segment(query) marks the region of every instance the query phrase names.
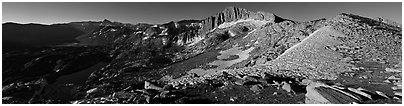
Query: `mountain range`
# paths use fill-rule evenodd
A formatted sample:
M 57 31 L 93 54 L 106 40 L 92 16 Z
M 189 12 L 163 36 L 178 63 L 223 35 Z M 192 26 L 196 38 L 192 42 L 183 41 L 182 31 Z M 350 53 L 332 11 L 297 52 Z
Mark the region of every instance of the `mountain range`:
M 268 12 L 255 12 L 235 7 L 228 7 L 215 15 L 199 20 L 187 20 L 173 21 L 161 24 L 149 24 L 145 23 L 131 24 L 110 21 L 106 19 L 102 21 L 74 22 L 50 25 L 7 23 L 3 23 L 3 103 L 233 103 L 290 103 L 294 104 L 303 103 L 401 103 L 401 36 L 402 26 L 387 19 L 379 18 L 374 19 L 346 13 L 337 14 L 334 18 L 312 20 L 304 22 L 287 19 Z

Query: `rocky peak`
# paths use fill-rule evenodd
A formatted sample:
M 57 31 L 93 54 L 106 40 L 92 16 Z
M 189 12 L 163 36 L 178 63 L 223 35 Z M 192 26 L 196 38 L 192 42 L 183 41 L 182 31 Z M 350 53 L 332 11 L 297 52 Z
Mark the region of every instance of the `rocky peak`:
M 226 8 L 225 9 L 225 10 L 217 14 L 220 18 L 218 19 L 222 19 L 222 21 L 228 22 L 233 21 L 237 21 L 235 20 L 246 18 L 246 15 L 251 12 L 247 10 L 242 8 L 232 7 L 228 7 Z
M 101 26 L 108 26 L 113 25 L 113 22 L 107 19 L 104 19 L 101 24 Z
M 267 21 L 275 23 L 281 22 L 282 21 L 286 19 L 284 19 L 279 17 L 272 13 L 262 12 L 253 12 L 243 8 L 231 7 L 226 7 L 224 11 L 220 12 L 213 16 L 211 16 L 203 20 L 202 21 L 203 26 L 202 31 L 202 33 L 207 32 L 222 24 L 226 22 L 230 22 L 240 20 L 244 20 L 248 19 L 259 20 Z
M 274 21 L 276 15 L 272 13 L 264 12 L 260 11 L 256 12 L 253 12 L 243 8 L 231 7 L 226 7 L 225 10 L 220 13 L 217 14 L 220 15 L 224 16 L 225 19 L 223 20 L 226 22 L 234 21 L 242 19 L 250 19 L 259 20 Z

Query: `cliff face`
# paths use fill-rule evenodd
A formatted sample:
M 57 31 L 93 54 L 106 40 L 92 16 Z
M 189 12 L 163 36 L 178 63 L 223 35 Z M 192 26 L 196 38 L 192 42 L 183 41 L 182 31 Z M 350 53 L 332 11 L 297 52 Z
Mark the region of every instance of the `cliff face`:
M 242 8 L 231 7 L 227 7 L 225 10 L 213 16 L 211 16 L 203 20 L 202 21 L 203 28 L 201 29 L 201 33 L 204 34 L 209 31 L 222 24 L 226 22 L 230 22 L 240 20 L 244 20 L 249 19 L 267 21 L 276 23 L 284 20 L 286 20 L 279 17 L 272 13 L 262 12 L 252 12 Z

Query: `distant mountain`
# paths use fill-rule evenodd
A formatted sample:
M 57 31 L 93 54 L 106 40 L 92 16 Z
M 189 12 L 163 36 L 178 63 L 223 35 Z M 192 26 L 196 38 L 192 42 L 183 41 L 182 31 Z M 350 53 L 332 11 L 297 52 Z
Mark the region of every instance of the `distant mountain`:
M 20 47 L 34 47 L 47 46 L 68 43 L 72 43 L 77 42 L 74 38 L 80 35 L 84 32 L 65 24 L 44 25 L 38 24 L 28 24 L 8 23 L 4 23 L 3 26 L 3 47 L 7 49 L 9 48 Z

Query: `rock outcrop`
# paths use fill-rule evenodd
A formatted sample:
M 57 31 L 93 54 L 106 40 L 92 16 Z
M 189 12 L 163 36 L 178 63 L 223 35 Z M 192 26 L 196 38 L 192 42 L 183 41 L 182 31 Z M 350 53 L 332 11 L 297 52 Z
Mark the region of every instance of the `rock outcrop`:
M 361 88 L 357 88 L 343 87 L 335 85 L 328 85 L 322 82 L 318 81 L 308 80 L 306 79 L 301 82 L 306 85 L 307 85 L 306 90 L 307 92 L 305 96 L 305 103 L 308 104 L 348 104 L 363 103 L 364 101 L 382 99 L 389 99 L 390 97 L 385 95 L 384 93 L 376 91 L 377 92 L 371 92 L 365 89 Z
M 202 34 L 204 34 L 224 23 L 226 22 L 230 22 L 240 20 L 252 19 L 255 20 L 263 20 L 275 23 L 280 22 L 286 20 L 284 19 L 279 17 L 272 13 L 260 12 L 253 12 L 242 8 L 232 7 L 227 7 L 225 10 L 213 16 L 211 16 L 203 20 L 202 21 L 202 26 L 203 26 L 201 30 Z

